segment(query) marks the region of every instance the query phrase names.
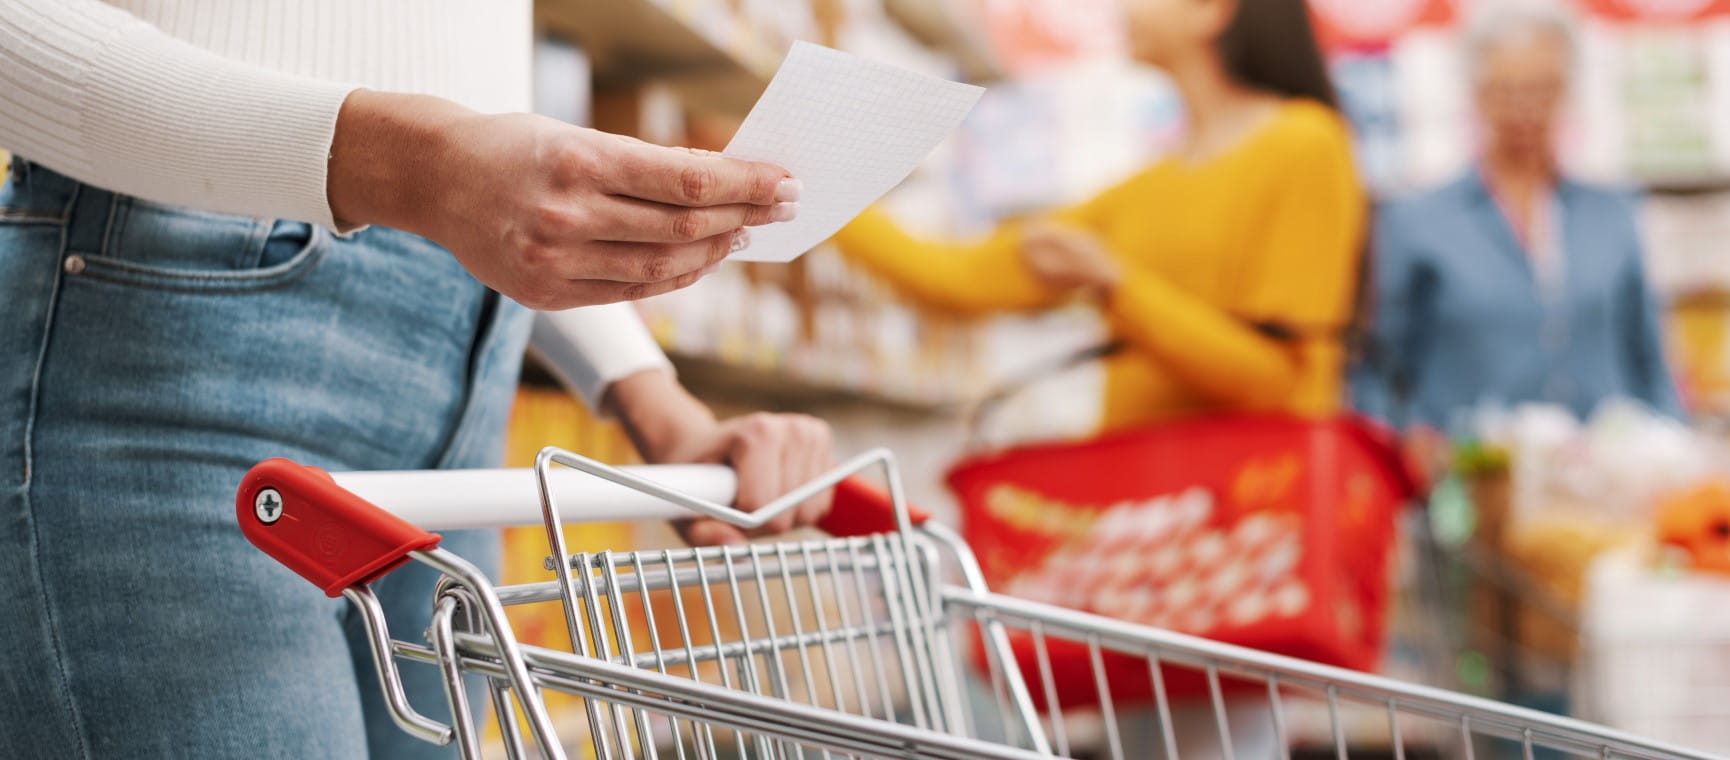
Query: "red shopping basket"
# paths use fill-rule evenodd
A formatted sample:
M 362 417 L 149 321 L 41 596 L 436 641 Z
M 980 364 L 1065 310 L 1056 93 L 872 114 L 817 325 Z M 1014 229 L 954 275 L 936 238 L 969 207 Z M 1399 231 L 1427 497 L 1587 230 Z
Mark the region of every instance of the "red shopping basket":
M 964 460 L 951 469 L 947 481 L 961 503 L 963 531 L 991 585 L 1015 595 L 1248 647 L 1354 669 L 1374 668 L 1381 648 L 1396 512 L 1413 491 L 1390 432 L 1356 416 L 1325 420 L 1243 416 L 1191 420 L 1070 443 L 1030 445 Z M 1097 703 L 1089 650 L 1082 645 L 1050 643 L 1048 653 L 1059 700 L 1067 708 Z M 1153 695 L 1151 674 L 1143 660 L 1106 656 L 1113 700 L 1143 701 Z M 1207 688 L 1202 679 L 1168 670 L 1165 687 L 1171 697 L 1194 695 Z M 1024 634 L 1011 638 L 1025 676 L 1038 680 L 1033 640 Z

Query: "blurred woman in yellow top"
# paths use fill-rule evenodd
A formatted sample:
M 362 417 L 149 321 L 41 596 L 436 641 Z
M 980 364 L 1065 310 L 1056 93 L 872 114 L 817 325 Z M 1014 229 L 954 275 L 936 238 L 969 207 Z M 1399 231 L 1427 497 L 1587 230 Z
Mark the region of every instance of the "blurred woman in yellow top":
M 1087 202 L 1029 221 L 1005 225 L 985 240 L 965 243 L 915 240 L 879 210 L 868 211 L 835 237 L 841 251 L 931 306 L 962 312 L 1038 309 L 1058 305 L 1079 293 L 1096 299 L 1121 350 L 1108 358 L 1103 427 L 1111 429 L 1218 411 L 1265 411 L 1317 416 L 1334 412 L 1341 404 L 1343 352 L 1340 336 L 1350 317 L 1365 219 L 1365 200 L 1352 161 L 1349 138 L 1302 0 L 1124 0 L 1133 53 L 1139 61 L 1164 69 L 1174 83 L 1189 115 L 1185 139 L 1175 152 Z

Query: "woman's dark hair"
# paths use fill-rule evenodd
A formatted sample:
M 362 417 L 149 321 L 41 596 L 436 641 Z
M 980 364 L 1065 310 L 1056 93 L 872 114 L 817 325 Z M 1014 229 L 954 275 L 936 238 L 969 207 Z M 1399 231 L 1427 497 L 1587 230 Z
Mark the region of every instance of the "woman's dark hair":
M 1306 0 L 1236 0 L 1237 7 L 1231 22 L 1218 41 L 1220 51 L 1229 73 L 1244 84 L 1284 96 L 1309 98 L 1338 110 L 1337 97 L 1312 27 Z

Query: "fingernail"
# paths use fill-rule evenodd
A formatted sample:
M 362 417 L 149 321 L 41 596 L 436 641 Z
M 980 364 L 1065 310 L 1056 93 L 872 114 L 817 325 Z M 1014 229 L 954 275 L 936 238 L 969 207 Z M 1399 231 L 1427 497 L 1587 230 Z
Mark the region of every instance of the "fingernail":
M 744 250 L 750 246 L 751 238 L 749 230 L 741 229 L 735 233 L 734 237 L 730 246 L 729 253 L 736 253 Z
M 788 222 L 792 221 L 797 217 L 798 207 L 798 202 L 782 202 L 774 205 L 771 214 L 771 220 L 775 222 Z
M 774 199 L 779 202 L 791 202 L 798 201 L 802 193 L 803 186 L 800 180 L 793 178 L 787 178 L 780 181 L 777 186 Z
M 715 273 L 721 267 L 721 262 L 715 262 L 703 268 L 699 271 L 700 276 L 706 277 Z

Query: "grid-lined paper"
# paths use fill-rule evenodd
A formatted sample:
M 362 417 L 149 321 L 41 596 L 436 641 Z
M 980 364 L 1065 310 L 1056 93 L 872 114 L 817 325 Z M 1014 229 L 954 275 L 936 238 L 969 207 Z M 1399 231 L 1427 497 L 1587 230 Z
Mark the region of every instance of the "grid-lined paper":
M 728 156 L 778 164 L 804 183 L 796 221 L 753 228 L 750 246 L 730 258 L 743 261 L 789 262 L 824 241 L 871 204 L 896 186 L 957 126 L 981 96 L 984 89 L 904 70 L 810 43 L 796 43 L 724 153 Z

